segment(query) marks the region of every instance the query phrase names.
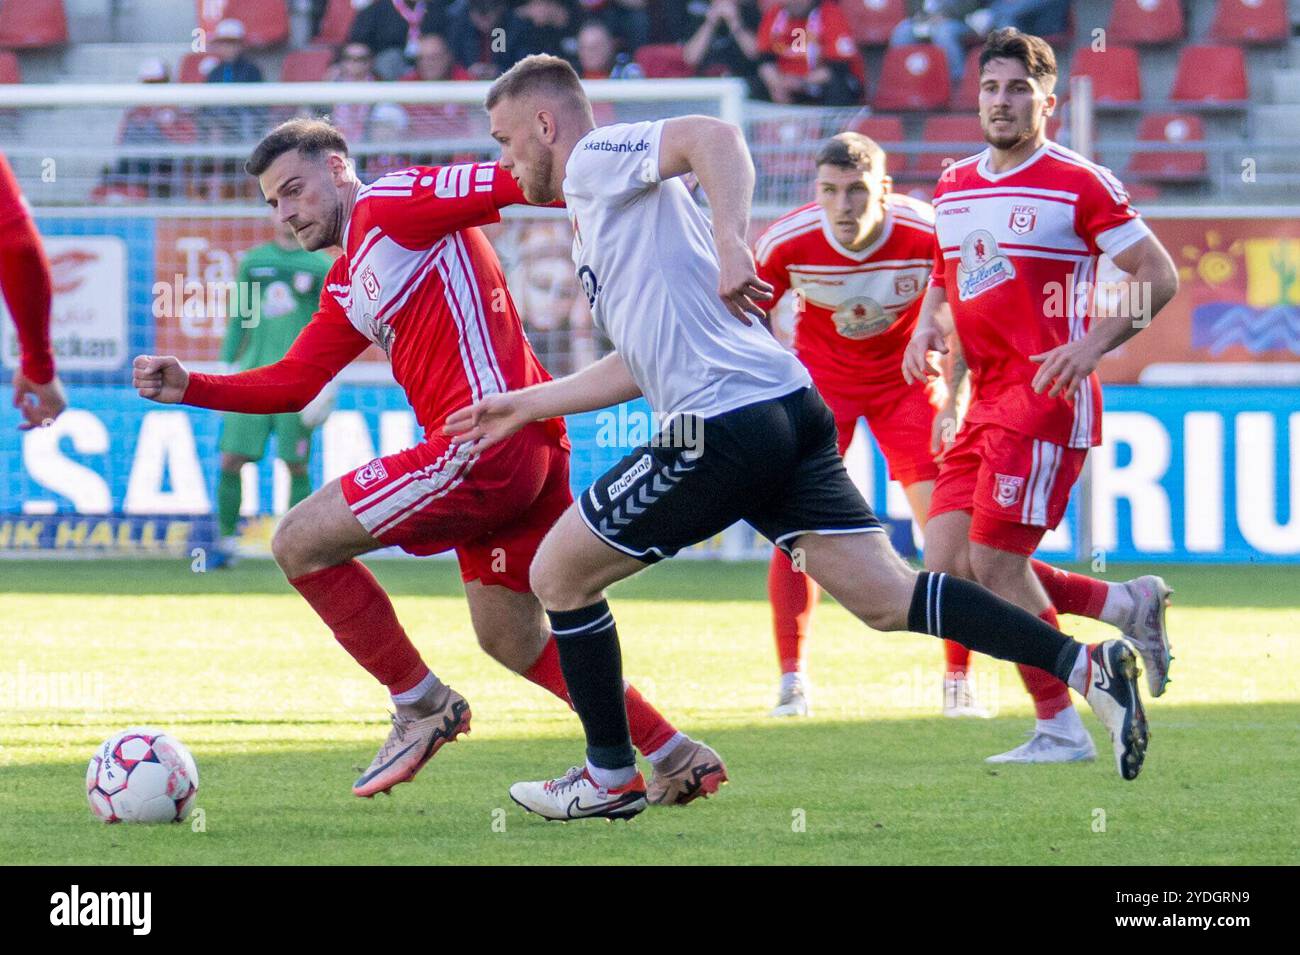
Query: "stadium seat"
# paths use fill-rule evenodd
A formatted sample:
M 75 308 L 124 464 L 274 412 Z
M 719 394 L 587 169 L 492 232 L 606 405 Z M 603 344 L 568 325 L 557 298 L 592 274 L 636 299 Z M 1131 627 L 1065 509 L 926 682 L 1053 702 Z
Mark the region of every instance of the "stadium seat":
M 11 49 L 31 49 L 64 45 L 68 42 L 67 19 L 63 0 L 1 0 L 0 5 L 0 47 Z
M 1244 53 L 1239 46 L 1189 45 L 1181 50 L 1170 100 L 1181 105 L 1224 106 L 1245 106 L 1249 96 L 1249 92 Z
M 0 50 L 0 84 L 13 84 L 21 82 L 21 70 L 17 56 L 12 51 Z
M 1094 103 L 1100 108 L 1125 109 L 1138 107 L 1142 98 L 1138 53 L 1136 48 L 1112 44 L 1100 52 L 1088 47 L 1081 47 L 1074 54 L 1070 67 L 1070 77 L 1088 76 L 1092 79 Z
M 327 0 L 327 4 L 321 19 L 318 32 L 313 40 L 314 44 L 333 46 L 341 46 L 346 42 L 355 14 L 352 0 Z
M 304 49 L 292 51 L 285 55 L 281 71 L 281 82 L 311 82 L 322 81 L 334 58 L 334 51 L 326 47 L 310 47 Z
M 1178 42 L 1186 38 L 1186 24 L 1182 0 L 1115 0 L 1107 28 L 1109 42 L 1136 45 L 1158 45 Z
M 954 110 L 978 110 L 980 66 L 979 59 L 983 49 L 981 45 L 971 48 L 967 53 L 961 80 L 954 90 L 950 108 Z
M 1226 43 L 1253 44 L 1278 44 L 1287 42 L 1289 31 L 1286 0 L 1218 0 L 1213 21 L 1209 33 L 1211 39 Z
M 1161 151 L 1157 152 L 1135 152 L 1130 159 L 1128 174 L 1146 181 L 1169 182 L 1203 181 L 1207 175 L 1207 159 L 1204 151 Z M 1137 141 L 1142 142 L 1154 142 L 1175 144 L 1204 140 L 1205 134 L 1200 118 L 1194 115 L 1176 114 L 1150 114 L 1142 118 L 1138 128 Z
M 637 49 L 635 59 L 647 78 L 684 78 L 693 76 L 694 72 L 684 59 L 682 45 L 665 42 L 664 44 L 647 44 Z
M 902 121 L 900 117 L 875 115 L 861 118 L 853 121 L 847 130 L 860 133 L 874 140 L 887 150 L 886 172 L 895 177 L 905 174 L 911 163 L 911 155 L 890 148 L 892 144 L 905 142 L 906 138 Z
M 289 21 L 286 0 L 196 0 L 199 26 L 210 34 L 222 19 L 235 19 L 243 22 L 246 32 L 246 43 L 251 48 L 263 48 L 282 44 L 288 39 Z
M 205 82 L 207 75 L 219 60 L 214 54 L 190 52 L 184 55 L 179 63 L 178 74 L 179 83 L 198 83 Z
M 946 166 L 945 160 L 963 159 L 981 150 L 986 142 L 978 116 L 964 115 L 938 115 L 927 118 L 923 126 L 921 140 L 926 143 L 952 143 L 961 145 L 945 152 L 925 152 L 917 156 L 909 177 L 921 180 L 936 180 Z
M 886 52 L 873 105 L 875 109 L 891 111 L 923 111 L 943 109 L 950 98 L 951 82 L 946 56 L 940 48 L 927 44 L 908 44 L 889 47 Z
M 907 4 L 902 0 L 840 0 L 840 7 L 849 23 L 857 44 L 865 46 L 886 46 L 894 29 L 907 15 Z

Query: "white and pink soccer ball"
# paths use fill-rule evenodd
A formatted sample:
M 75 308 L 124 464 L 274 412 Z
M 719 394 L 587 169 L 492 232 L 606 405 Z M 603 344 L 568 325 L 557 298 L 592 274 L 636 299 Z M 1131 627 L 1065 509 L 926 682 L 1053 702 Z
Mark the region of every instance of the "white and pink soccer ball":
M 111 737 L 99 747 L 89 763 L 86 775 L 87 796 L 92 814 L 105 823 L 128 822 L 146 823 L 179 822 L 187 817 L 198 789 L 199 777 L 194 758 L 180 741 L 158 729 L 135 726 Z

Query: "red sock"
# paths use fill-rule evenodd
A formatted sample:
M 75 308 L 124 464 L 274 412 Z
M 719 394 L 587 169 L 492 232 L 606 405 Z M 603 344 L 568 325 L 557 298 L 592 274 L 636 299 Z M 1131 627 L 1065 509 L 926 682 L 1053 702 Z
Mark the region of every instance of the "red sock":
M 968 671 L 971 653 L 969 649 L 964 645 L 951 640 L 944 640 L 945 670 L 945 677 L 964 677 Z
M 1037 560 L 1030 560 L 1032 568 L 1047 592 L 1052 603 L 1058 612 L 1099 619 L 1104 606 L 1109 586 L 1107 582 L 1054 567 Z
M 789 556 L 779 549 L 774 551 L 769 568 L 768 584 L 769 596 L 773 612 L 774 631 L 778 657 L 782 673 L 799 672 L 802 664 L 802 643 L 809 630 L 813 613 L 820 593 L 820 588 L 807 573 L 796 571 Z
M 288 581 L 297 589 L 334 633 L 336 639 L 358 663 L 395 695 L 413 688 L 430 672 L 398 621 L 390 599 L 368 568 L 354 559 Z
M 1025 686 L 1034 702 L 1036 717 L 1041 720 L 1048 720 L 1072 705 L 1068 688 L 1064 683 L 1048 672 L 1019 663 L 1018 669 Z M 1049 607 L 1038 616 L 1055 629 L 1059 629 L 1055 608 Z
M 631 738 L 634 745 L 643 755 L 655 752 L 676 734 L 677 730 L 631 685 L 625 681 L 625 702 Z M 525 678 L 555 695 L 572 708 L 572 704 L 561 670 L 556 642 L 552 635 L 548 640 L 536 661 L 522 674 Z

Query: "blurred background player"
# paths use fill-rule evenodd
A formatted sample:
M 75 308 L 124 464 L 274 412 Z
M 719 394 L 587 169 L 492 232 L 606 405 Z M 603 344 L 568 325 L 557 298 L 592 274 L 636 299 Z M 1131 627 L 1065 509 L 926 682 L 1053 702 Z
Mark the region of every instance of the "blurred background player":
M 965 370 L 960 354 L 954 356 L 952 388 L 941 380 L 904 382 L 899 366 L 914 330 L 934 256 L 934 210 L 929 204 L 893 192 L 883 148 L 865 135 L 846 131 L 825 142 L 816 157 L 815 201 L 782 216 L 766 230 L 755 245 L 759 276 L 773 286 L 773 306 L 792 288 L 796 307 L 794 348 L 836 418 L 839 453 L 844 455 L 860 418 L 865 418 L 888 466 L 890 477 L 901 483 L 916 521 L 924 531 L 938 467 L 936 459 L 953 440 L 958 413 L 957 395 Z M 769 570 L 769 594 L 782 679 L 774 717 L 809 714 L 809 682 L 803 670 L 803 646 L 821 590 L 783 551 L 774 550 Z M 1099 619 L 1109 590 L 1133 585 L 1110 584 L 1031 561 L 1031 567 L 1061 611 Z M 943 712 L 952 717 L 991 715 L 979 702 L 968 674 L 969 652 L 963 645 L 945 640 Z M 942 331 L 951 330 L 951 314 L 944 303 L 934 313 Z
M 19 366 L 13 374 L 13 406 L 18 408 L 24 420 L 19 426 L 23 431 L 40 426 L 56 418 L 67 406 L 64 389 L 56 374 L 50 338 L 52 284 L 49 266 L 40 238 L 10 165 L 4 155 L 0 153 L 0 290 L 16 327 L 20 353 Z
M 1129 203 L 1126 191 L 1108 170 L 1046 139 L 1046 122 L 1055 107 L 1055 53 L 1043 39 L 1008 28 L 990 34 L 980 55 L 979 118 L 989 149 L 949 166 L 939 181 L 934 203 L 938 220 L 934 272 L 902 367 L 910 384 L 939 373 L 927 353 L 947 351 L 938 313 L 950 307 L 974 386 L 962 428 L 943 458 L 932 495 L 925 552 L 926 568 L 968 576 L 1055 627 L 1060 596 L 1075 592 L 1073 585 L 1044 590 L 1056 577 L 1039 573 L 1030 558 L 1048 529 L 1060 523 L 1089 448 L 1101 442 L 1102 394 L 1095 370 L 1103 355 L 1137 333 L 1175 294 L 1179 279 L 1168 253 Z M 1060 679 L 1024 665 L 1019 670 L 1035 703 L 1037 723 L 1028 743 L 989 759 L 994 762 L 1065 762 L 1093 760 L 1096 750 Z M 1163 613 L 1169 590 L 1159 577 L 1142 577 L 1124 586 L 1109 586 L 1101 600 L 1100 618 L 1119 625 L 1144 658 L 1152 696 L 1163 694 L 1170 660 Z M 1139 285 L 1146 314 L 1097 317 L 1093 302 L 1097 260 L 1104 253 Z
M 227 315 L 227 330 L 221 360 L 244 371 L 281 361 L 316 311 L 325 277 L 333 261 L 326 253 L 302 249 L 288 223 L 277 222 L 274 240 L 248 250 L 241 262 Z M 312 493 L 308 469 L 314 424 L 309 425 L 298 412 L 259 415 L 230 412 L 223 416 L 219 446 L 221 458 L 217 492 L 217 511 L 220 540 L 212 567 L 222 567 L 235 561 L 238 540 L 237 529 L 241 500 L 241 470 L 245 464 L 262 460 L 270 435 L 274 432 L 277 457 L 284 462 L 290 477 L 289 507 L 293 507 Z

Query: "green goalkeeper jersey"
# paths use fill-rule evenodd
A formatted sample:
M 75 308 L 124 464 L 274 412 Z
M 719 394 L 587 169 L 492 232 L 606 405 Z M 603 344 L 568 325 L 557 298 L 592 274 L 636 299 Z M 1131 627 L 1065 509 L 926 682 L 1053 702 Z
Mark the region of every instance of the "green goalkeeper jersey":
M 295 339 L 317 310 L 322 286 L 332 262 L 324 253 L 300 249 L 286 250 L 272 241 L 249 250 L 241 261 L 236 289 L 232 292 L 227 322 L 227 331 L 221 357 L 227 363 L 237 363 L 241 369 L 260 367 L 281 360 Z

